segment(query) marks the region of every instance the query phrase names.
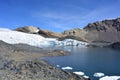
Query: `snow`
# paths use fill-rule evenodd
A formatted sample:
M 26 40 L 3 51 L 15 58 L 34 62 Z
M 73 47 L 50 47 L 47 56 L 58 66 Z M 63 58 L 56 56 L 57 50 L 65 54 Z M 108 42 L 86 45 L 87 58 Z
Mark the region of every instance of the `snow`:
M 100 72 L 99 73 L 95 73 L 94 76 L 95 77 L 102 77 L 106 74 Z
M 79 75 L 83 76 L 84 74 L 85 73 L 80 71 L 78 72 L 72 72 L 74 73 L 78 75 Z
M 63 70 L 68 70 L 66 69 L 71 70 L 74 68 L 68 66 L 66 67 L 62 67 Z
M 100 80 L 120 80 L 120 76 L 106 76 L 99 79 Z
M 12 31 L 6 28 L 0 28 L 0 32 L 5 32 Z
M 45 38 L 39 35 L 35 34 L 31 34 L 15 31 L 14 31 L 4 28 L 0 28 L 0 40 L 1 40 L 7 43 L 12 44 L 17 44 L 21 43 L 31 45 L 32 46 L 43 47 L 47 46 L 45 47 L 50 46 L 78 46 L 85 47 L 88 43 L 75 40 L 71 39 L 66 39 L 62 41 L 59 41 L 55 38 Z
M 12 44 L 17 44 L 21 43 L 30 45 L 39 47 L 44 46 L 52 45 L 48 42 L 51 41 L 49 39 L 47 40 L 43 37 L 39 35 L 33 34 L 29 34 L 21 32 L 16 31 L 12 31 L 8 30 L 3 31 L 3 29 L 1 30 L 0 28 L 0 40 L 1 40 L 7 43 Z

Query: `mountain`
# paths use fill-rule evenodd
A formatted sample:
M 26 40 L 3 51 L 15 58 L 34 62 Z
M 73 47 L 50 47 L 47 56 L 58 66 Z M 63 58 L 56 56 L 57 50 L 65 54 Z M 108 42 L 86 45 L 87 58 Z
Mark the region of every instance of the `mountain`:
M 42 30 L 42 29 L 31 26 L 30 26 L 21 27 L 14 30 L 19 31 L 27 33 L 37 34 L 46 38 L 56 38 L 61 41 L 65 40 L 66 39 L 72 39 L 80 41 L 87 42 L 91 44 L 103 45 L 107 45 L 112 43 L 119 42 L 120 40 L 120 18 L 116 18 L 116 19 L 107 20 L 99 21 L 92 23 L 90 23 L 83 28 L 84 29 L 77 28 L 70 30 L 66 30 L 59 34 L 60 33 L 56 33 L 51 31 L 46 30 Z
M 20 27 L 14 30 L 17 31 L 28 33 L 38 34 L 46 38 L 58 38 L 62 36 L 62 34 L 56 33 L 51 31 L 45 30 L 43 30 L 39 28 L 32 26 L 23 26 L 25 27 Z
M 91 23 L 86 26 L 85 26 L 83 30 L 85 30 L 87 34 L 86 34 L 85 38 L 90 41 L 95 42 L 108 42 L 109 43 L 110 42 L 111 43 L 120 41 L 120 18 L 116 18 L 118 19 L 107 20 L 99 21 L 100 22 Z
M 46 38 L 41 35 L 42 34 L 37 34 L 40 32 L 38 30 L 38 33 L 33 29 L 37 29 L 38 28 L 33 28 L 32 26 L 32 29 L 28 28 L 29 29 L 25 28 L 22 30 L 25 31 L 24 29 L 29 30 L 30 30 L 30 32 L 26 32 L 14 31 L 8 29 L 0 28 L 0 40 L 1 40 L 7 43 L 12 44 L 21 44 L 19 43 L 23 44 L 27 44 L 32 46 L 41 47 L 56 46 L 56 45 L 59 46 L 69 46 L 67 45 L 72 46 L 80 46 L 82 47 L 87 46 L 88 43 L 72 39 L 66 39 L 62 41 L 60 41 L 56 38 Z M 35 31 L 37 33 L 32 34 L 34 33 L 31 33 Z
M 68 30 L 63 32 L 62 34 L 69 36 L 73 36 L 78 38 L 79 39 L 83 39 L 81 40 L 87 41 L 91 43 L 112 43 L 120 41 L 120 18 L 116 18 L 118 19 L 106 20 L 100 21 L 92 23 L 90 23 L 82 29 L 77 28 L 77 29 Z
M 33 26 L 23 26 L 25 27 L 20 27 L 14 30 L 17 31 L 28 33 L 38 33 L 39 29 Z

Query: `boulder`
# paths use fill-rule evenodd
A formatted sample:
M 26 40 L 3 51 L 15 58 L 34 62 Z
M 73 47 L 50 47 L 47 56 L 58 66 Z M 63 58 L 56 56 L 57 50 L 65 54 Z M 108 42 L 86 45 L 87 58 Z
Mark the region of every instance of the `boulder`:
M 23 26 L 25 27 L 20 27 L 14 30 L 27 33 L 38 33 L 39 29 L 33 26 Z

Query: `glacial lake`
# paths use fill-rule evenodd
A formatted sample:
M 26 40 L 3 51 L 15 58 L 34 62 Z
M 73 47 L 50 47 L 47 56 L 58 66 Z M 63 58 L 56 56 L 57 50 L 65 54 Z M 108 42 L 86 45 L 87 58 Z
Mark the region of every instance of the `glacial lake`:
M 69 66 L 73 68 L 72 70 L 66 70 L 69 71 L 73 72 L 77 71 L 80 71 L 86 73 L 84 74 L 88 76 L 92 79 L 95 80 L 99 80 L 99 78 L 93 76 L 94 74 L 95 73 L 100 72 L 105 74 L 105 76 L 120 76 L 120 50 L 116 50 L 107 48 L 85 48 L 81 47 L 83 48 L 78 47 L 66 46 L 67 47 L 62 47 L 48 48 L 51 49 L 57 49 L 70 51 L 70 55 L 64 56 L 53 57 L 49 57 L 44 60 L 46 60 L 52 65 L 56 67 L 58 66 L 55 65 L 57 65 L 61 66 L 57 68 L 61 68 L 60 69 L 63 67 Z

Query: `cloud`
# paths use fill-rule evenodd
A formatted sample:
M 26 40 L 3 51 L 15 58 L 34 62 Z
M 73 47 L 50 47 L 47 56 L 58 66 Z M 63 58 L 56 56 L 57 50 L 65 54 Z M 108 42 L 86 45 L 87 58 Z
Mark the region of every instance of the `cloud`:
M 102 6 L 98 7 L 94 8 L 96 9 L 91 10 L 77 6 L 73 5 L 69 6 L 71 7 L 75 7 L 70 11 L 65 9 L 61 12 L 53 10 L 49 10 L 44 12 L 38 12 L 40 11 L 35 12 L 32 16 L 35 18 L 39 18 L 37 19 L 42 20 L 42 22 L 53 27 L 53 28 L 57 28 L 62 30 L 71 29 L 77 27 L 83 27 L 89 23 L 90 22 L 98 21 L 100 20 L 112 18 L 115 18 L 119 16 L 120 12 L 118 11 L 119 7 L 119 3 L 115 2 L 117 3 L 115 3 L 111 5 L 109 5 L 111 4 Z M 80 10 L 81 11 L 76 11 L 76 10 Z M 73 9 L 75 9 L 75 13 L 74 11 Z

